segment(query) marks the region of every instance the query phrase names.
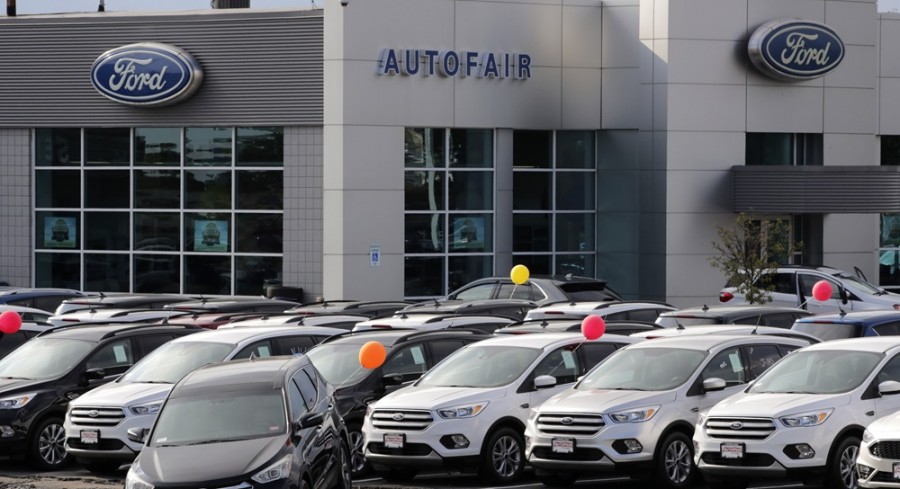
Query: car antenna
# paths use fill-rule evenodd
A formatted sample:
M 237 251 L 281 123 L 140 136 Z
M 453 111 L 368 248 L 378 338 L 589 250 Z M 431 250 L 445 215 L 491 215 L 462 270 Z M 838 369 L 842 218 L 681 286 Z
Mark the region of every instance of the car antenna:
M 166 325 L 169 323 L 169 317 L 167 316 L 162 319 L 161 324 Z
M 545 319 L 543 320 L 542 320 L 541 324 L 540 324 L 542 328 L 546 329 L 546 328 L 549 324 L 547 320 Z
M 762 314 L 760 314 L 757 319 L 757 322 L 754 328 L 751 332 L 751 335 L 757 335 L 758 333 L 757 331 L 760 325 L 761 320 L 762 318 Z
M 101 301 L 106 297 L 104 293 L 101 291 L 99 292 L 99 296 L 101 299 Z
M 710 309 L 709 308 L 707 304 L 703 304 L 702 308 L 700 309 L 704 312 L 706 312 Z
M 686 329 L 683 324 L 680 323 L 676 316 L 675 320 L 676 324 L 676 329 L 678 330 L 682 330 Z

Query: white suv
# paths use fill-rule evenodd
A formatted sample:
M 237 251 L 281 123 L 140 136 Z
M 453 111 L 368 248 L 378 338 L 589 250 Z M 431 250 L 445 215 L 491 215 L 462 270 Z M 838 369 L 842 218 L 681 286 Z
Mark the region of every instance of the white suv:
M 593 473 L 613 469 L 636 477 L 653 476 L 655 487 L 683 488 L 690 485 L 695 474 L 692 458 L 691 436 L 699 413 L 739 390 L 788 353 L 809 344 L 802 340 L 770 336 L 745 334 L 724 336 L 708 335 L 660 339 L 639 343 L 620 350 L 592 370 L 577 384 L 551 398 L 531 412 L 525 432 L 527 461 L 535 468 L 538 479 L 549 487 L 568 487 L 573 485 L 580 473 Z
M 900 488 L 900 412 L 879 419 L 868 426 L 863 436 L 856 463 L 859 486 L 865 488 Z M 891 382 L 879 389 L 883 395 L 900 394 L 900 382 Z
M 530 409 L 563 389 L 615 350 L 640 340 L 623 336 L 605 335 L 597 340 L 587 341 L 579 333 L 549 333 L 498 337 L 470 344 L 457 351 L 433 368 L 415 383 L 388 395 L 369 406 L 363 427 L 366 460 L 387 480 L 411 479 L 421 467 L 476 469 L 492 483 L 515 482 L 522 474 L 525 465 L 523 431 Z
M 767 478 L 814 479 L 824 477 L 828 488 L 855 489 L 857 485 L 855 463 L 865 428 L 873 421 L 900 408 L 900 396 L 882 395 L 894 391 L 900 376 L 900 337 L 868 337 L 824 342 L 796 351 L 767 371 L 747 389 L 719 403 L 702 416 L 694 435 L 695 462 L 711 487 L 746 487 L 749 480 Z
M 64 422 L 67 451 L 92 472 L 103 473 L 114 471 L 124 463 L 129 462 L 141 451 L 143 444 L 132 441 L 127 434 L 130 429 L 147 430 L 151 427 L 162 404 L 174 384 L 188 373 L 208 363 L 254 357 L 300 354 L 328 337 L 345 332 L 339 329 L 315 327 L 276 327 L 272 328 L 236 328 L 227 330 L 203 332 L 170 341 L 137 363 L 117 380 L 92 390 L 71 401 Z
M 660 302 L 636 301 L 570 301 L 553 303 L 541 306 L 531 310 L 525 315 L 525 320 L 550 319 L 562 317 L 585 317 L 589 315 L 596 315 L 604 318 L 609 321 L 628 320 L 654 322 L 661 313 L 675 311 L 676 308 L 668 304 Z

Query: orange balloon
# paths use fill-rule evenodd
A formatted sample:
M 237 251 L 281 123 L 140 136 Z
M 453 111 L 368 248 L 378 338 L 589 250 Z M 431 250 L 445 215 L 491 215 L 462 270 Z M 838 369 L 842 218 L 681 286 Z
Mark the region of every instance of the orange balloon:
M 382 344 L 376 341 L 369 341 L 360 348 L 359 355 L 359 362 L 362 367 L 368 369 L 374 369 L 379 367 L 386 361 L 386 349 Z

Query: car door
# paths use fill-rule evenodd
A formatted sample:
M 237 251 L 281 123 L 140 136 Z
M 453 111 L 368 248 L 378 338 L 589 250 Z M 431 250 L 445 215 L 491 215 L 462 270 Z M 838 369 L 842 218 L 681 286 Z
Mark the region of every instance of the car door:
M 842 308 L 840 291 L 841 287 L 839 283 L 831 279 L 821 275 L 809 273 L 798 273 L 798 278 L 801 298 L 806 302 L 805 309 L 814 314 L 819 314 L 837 312 Z M 821 280 L 825 280 L 832 286 L 832 295 L 827 301 L 820 301 L 814 298 L 812 291 L 815 284 Z M 845 309 L 850 310 L 852 306 L 848 304 Z
M 748 364 L 749 377 L 749 381 L 756 379 L 769 368 L 781 359 L 782 355 L 778 347 L 773 344 L 756 344 L 752 345 L 745 345 L 742 349 Z
M 701 372 L 694 385 L 702 386 L 703 381 L 710 378 L 720 378 L 726 381 L 726 388 L 720 391 L 704 392 L 700 389 L 698 399 L 698 407 L 700 412 L 707 410 L 722 400 L 734 394 L 744 388 L 747 382 L 748 371 L 740 346 L 734 346 L 725 349 L 716 354 L 702 367 Z
M 299 441 L 295 452 L 300 460 L 308 465 L 313 480 L 321 483 L 323 474 L 328 464 L 328 455 L 334 444 L 333 426 L 330 426 L 330 421 L 325 419 L 328 415 L 327 396 L 320 396 L 325 398 L 326 404 L 322 406 L 315 378 L 305 368 L 297 371 L 292 377 L 288 387 L 288 393 L 290 398 L 292 422 L 299 422 L 307 417 L 322 413 L 326 414 L 321 423 L 300 429 L 299 435 L 293 438 Z
M 578 344 L 571 344 L 557 348 L 544 356 L 533 368 L 530 374 L 520 390 L 527 390 L 527 398 L 522 401 L 515 404 L 519 406 L 525 405 L 535 408 L 557 393 L 572 385 L 582 375 L 582 370 L 577 352 Z M 533 388 L 535 379 L 547 375 L 555 377 L 557 382 L 554 387 L 538 389 Z M 524 410 L 524 416 L 527 416 L 527 410 Z
M 895 381 L 900 382 L 900 354 L 897 354 L 883 365 L 871 382 L 870 387 L 866 392 L 869 396 L 865 395 L 862 397 L 870 397 L 874 396 L 874 415 L 871 419 L 871 421 L 900 410 L 900 395 L 889 395 L 883 396 L 878 393 L 878 385 L 885 381 Z
M 315 346 L 316 342 L 311 336 L 307 335 L 297 334 L 298 335 L 284 336 L 275 338 L 275 350 L 277 355 L 288 355 L 297 356 L 302 354 L 314 346 Z
M 397 349 L 391 354 L 382 367 L 382 377 L 384 382 L 385 392 L 391 392 L 398 389 L 407 383 L 416 380 L 424 374 L 428 369 L 426 358 L 425 344 L 419 343 L 417 344 L 406 345 Z
M 269 357 L 274 355 L 274 347 L 270 339 L 265 339 L 254 342 L 243 348 L 234 355 L 232 356 L 231 360 L 245 359 L 253 357 L 254 358 L 260 358 Z

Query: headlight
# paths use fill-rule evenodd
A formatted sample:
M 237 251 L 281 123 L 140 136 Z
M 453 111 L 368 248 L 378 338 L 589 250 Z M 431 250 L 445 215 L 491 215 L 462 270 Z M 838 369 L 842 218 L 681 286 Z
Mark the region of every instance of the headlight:
M 488 405 L 487 401 L 436 410 L 442 418 L 449 419 L 467 418 L 477 416 Z
M 608 415 L 615 423 L 637 423 L 646 421 L 652 418 L 659 409 L 659 406 L 652 406 L 643 408 L 611 413 Z
M 825 409 L 819 411 L 787 416 L 778 419 L 787 427 L 800 427 L 817 426 L 824 422 L 830 415 L 833 411 L 833 409 Z
M 871 432 L 867 429 L 866 429 L 863 434 L 862 441 L 867 444 L 872 442 L 874 439 L 874 437 Z
M 289 477 L 292 460 L 292 455 L 287 455 L 278 461 L 252 476 L 251 479 L 256 482 L 263 484 Z
M 139 405 L 129 406 L 129 410 L 135 415 L 144 415 L 157 414 L 162 404 L 162 401 L 155 402 Z
M 146 482 L 146 481 L 139 477 L 138 473 L 142 473 L 138 467 L 136 470 L 136 465 L 132 465 L 127 474 L 125 484 L 125 489 L 154 489 L 154 486 Z
M 17 409 L 22 407 L 29 403 L 35 396 L 35 393 L 26 393 L 28 394 L 23 394 L 13 397 L 9 397 L 0 399 L 0 409 Z

